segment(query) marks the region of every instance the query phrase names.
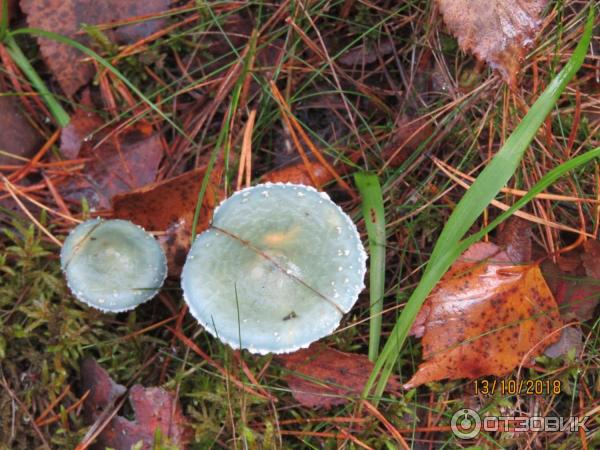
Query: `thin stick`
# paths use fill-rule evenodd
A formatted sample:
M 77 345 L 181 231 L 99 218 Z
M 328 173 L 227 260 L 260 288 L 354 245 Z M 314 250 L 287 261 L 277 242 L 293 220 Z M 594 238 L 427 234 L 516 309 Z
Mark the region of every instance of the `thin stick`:
M 256 115 L 256 109 L 251 110 L 244 130 L 241 153 L 240 154 L 240 167 L 239 165 L 236 187 L 237 190 L 241 189 L 242 183 L 242 179 L 245 172 L 245 186 L 249 187 L 251 183 L 251 162 L 252 140 L 253 131 Z

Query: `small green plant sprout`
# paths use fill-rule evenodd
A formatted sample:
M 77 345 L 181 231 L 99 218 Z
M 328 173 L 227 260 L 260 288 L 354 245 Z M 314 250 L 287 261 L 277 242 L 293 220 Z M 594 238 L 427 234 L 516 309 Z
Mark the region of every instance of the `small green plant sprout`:
M 291 352 L 308 346 L 313 342 L 332 333 L 338 326 L 343 315 L 351 309 L 363 289 L 367 257 L 355 225 L 347 214 L 324 193 L 303 185 L 276 183 L 265 183 L 236 192 L 216 209 L 209 229 L 197 236 L 188 255 L 182 274 L 183 294 L 192 314 L 208 332 L 234 348 L 244 348 L 259 354 Z
M 61 253 L 61 265 L 69 287 L 76 298 L 90 306 L 105 312 L 120 312 L 132 309 L 155 296 L 165 280 L 167 273 L 167 266 L 165 254 L 156 240 L 141 227 L 125 220 L 105 220 L 98 218 L 83 222 L 73 229 L 65 241 Z

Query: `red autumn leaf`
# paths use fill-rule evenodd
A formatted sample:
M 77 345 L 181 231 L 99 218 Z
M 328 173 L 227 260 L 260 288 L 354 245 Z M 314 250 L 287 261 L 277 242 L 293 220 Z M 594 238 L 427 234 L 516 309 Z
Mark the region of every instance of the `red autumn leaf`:
M 479 59 L 485 61 L 500 72 L 505 80 L 512 86 L 516 86 L 516 76 L 526 48 L 532 43 L 536 36 L 541 23 L 540 16 L 547 2 L 546 0 L 500 0 L 480 1 L 458 0 L 437 0 L 441 12 L 445 22 L 452 34 L 457 37 L 460 47 L 465 51 L 473 53 Z
M 404 387 L 411 388 L 424 383 L 445 379 L 476 378 L 488 375 L 504 376 L 521 364 L 529 364 L 532 359 L 542 353 L 544 348 L 560 339 L 558 333 L 550 334 L 562 325 L 555 300 L 542 275 L 538 265 L 514 265 L 507 254 L 492 243 L 477 243 L 465 252 L 436 286 L 423 306 L 413 327 L 413 334 L 422 335 L 423 360 L 414 376 Z
M 327 408 L 346 403 L 351 399 L 360 397 L 374 364 L 364 355 L 343 352 L 320 344 L 314 344 L 307 348 L 278 358 L 283 362 L 284 367 L 290 371 L 284 378 L 291 390 L 293 396 L 303 406 L 315 408 Z M 386 388 L 391 391 L 398 391 L 400 386 L 396 379 L 392 378 Z
M 33 126 L 27 119 L 20 106 L 18 98 L 0 95 L 0 152 L 0 165 L 18 165 L 23 164 L 23 160 L 18 158 L 28 158 L 32 156 L 38 148 L 42 140 L 40 135 Z
M 26 13 L 29 26 L 60 34 L 76 40 L 85 45 L 90 45 L 90 40 L 81 31 L 82 24 L 98 25 L 167 11 L 169 0 L 124 1 L 116 0 L 105 0 L 101 2 L 90 0 L 21 0 L 21 8 Z M 70 96 L 90 81 L 94 73 L 93 64 L 84 61 L 85 55 L 74 47 L 44 38 L 38 38 L 43 58 L 65 93 Z M 121 43 L 131 43 L 151 34 L 161 28 L 165 22 L 163 18 L 119 27 L 114 31 L 106 30 L 105 34 L 112 40 Z
M 129 449 L 138 442 L 143 442 L 142 449 L 148 450 L 153 448 L 154 438 L 156 432 L 159 428 L 162 436 L 168 438 L 170 443 L 183 450 L 189 439 L 189 430 L 186 418 L 183 414 L 175 396 L 171 393 L 161 388 L 145 388 L 139 385 L 134 385 L 129 392 L 129 401 L 135 414 L 135 420 L 131 421 L 121 416 L 114 416 L 98 436 L 97 441 L 101 448 Z M 116 400 L 127 391 L 125 387 L 114 382 L 107 373 L 95 360 L 89 358 L 83 361 L 81 369 L 82 379 L 82 391 L 90 391 L 84 403 L 84 417 L 89 424 L 94 423 L 109 408 L 113 407 Z
M 174 178 L 149 185 L 137 190 L 123 194 L 117 195 L 113 198 L 113 217 L 130 220 L 149 230 L 167 232 L 159 237 L 159 241 L 165 250 L 167 256 L 170 275 L 178 275 L 184 262 L 191 243 L 191 227 L 200 189 L 205 172 L 205 168 L 199 168 Z M 216 188 L 220 175 L 220 171 L 214 171 L 204 196 L 196 229 L 197 234 L 203 231 L 208 227 L 214 208 L 219 200 L 218 192 Z
M 155 180 L 159 164 L 163 156 L 163 150 L 159 135 L 155 134 L 150 125 L 141 122 L 129 127 L 124 132 L 114 133 L 110 129 L 98 134 L 90 134 L 97 131 L 102 122 L 98 117 L 87 113 L 78 112 L 61 134 L 61 151 L 69 156 L 92 159 L 84 165 L 83 171 L 74 173 L 60 187 L 60 191 L 67 200 L 79 202 L 84 196 L 92 208 L 109 209 L 111 198 L 118 194 L 130 191 L 153 182 Z

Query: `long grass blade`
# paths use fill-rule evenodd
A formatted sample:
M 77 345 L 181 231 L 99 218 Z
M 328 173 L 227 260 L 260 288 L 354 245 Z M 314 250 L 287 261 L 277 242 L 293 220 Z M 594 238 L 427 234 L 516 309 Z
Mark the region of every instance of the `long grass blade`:
M 490 202 L 506 184 L 516 169 L 524 153 L 541 125 L 568 83 L 583 63 L 592 35 L 594 16 L 593 8 L 590 9 L 583 35 L 571 57 L 565 66 L 550 83 L 499 151 L 477 178 L 458 204 L 448 220 L 437 241 L 421 281 L 413 292 L 392 331 L 377 361 L 363 392 L 365 396 L 370 394 L 375 383 L 378 383 L 373 393 L 376 404 L 381 397 L 391 374 L 401 348 L 421 306 L 433 288 L 459 255 L 465 244 L 460 241 Z M 517 202 L 521 206 L 534 197 L 530 193 Z M 503 220 L 509 216 L 508 211 L 514 212 L 514 206 L 499 217 Z M 569 168 L 563 164 L 558 168 L 564 174 Z M 544 177 L 543 189 L 549 185 L 548 178 Z M 496 220 L 494 226 L 501 222 Z
M 368 356 L 371 361 L 375 361 L 379 353 L 379 347 L 381 334 L 383 303 L 385 280 L 386 235 L 385 230 L 385 216 L 382 191 L 379 179 L 375 174 L 361 172 L 354 175 L 355 182 L 362 198 L 362 211 L 367 231 L 369 242 L 370 268 L 369 273 L 370 315 L 369 349 Z
M 58 124 L 61 128 L 65 127 L 70 121 L 70 117 L 47 87 L 43 80 L 40 77 L 11 35 L 5 35 L 5 41 L 9 54 L 13 60 L 29 80 L 34 88 L 48 107 L 50 112 Z
M 145 103 L 184 137 L 187 137 L 185 132 L 152 101 L 143 93 L 125 76 L 107 60 L 91 49 L 72 39 L 62 35 L 44 30 L 35 28 L 21 28 L 10 32 L 8 36 L 12 37 L 18 35 L 30 35 L 39 36 L 74 47 L 95 60 L 99 64 L 115 75 L 119 79 Z

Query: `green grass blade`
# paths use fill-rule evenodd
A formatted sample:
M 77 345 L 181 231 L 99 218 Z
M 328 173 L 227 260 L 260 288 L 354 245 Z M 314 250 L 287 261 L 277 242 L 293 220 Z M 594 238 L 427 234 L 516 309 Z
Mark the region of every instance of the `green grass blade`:
M 370 267 L 369 274 L 370 316 L 369 350 L 368 354 L 370 360 L 375 361 L 378 355 L 382 324 L 382 317 L 385 277 L 386 236 L 385 229 L 385 216 L 382 191 L 378 175 L 362 172 L 354 175 L 355 181 L 362 198 L 362 211 L 366 226 L 369 242 Z
M 460 242 L 459 255 L 471 245 L 479 241 L 496 227 L 537 195 L 543 192 L 547 187 L 551 185 L 568 172 L 597 158 L 600 158 L 600 147 L 598 147 L 563 163 L 550 171 L 541 178 L 539 182 L 530 189 L 527 194 L 515 202 L 513 205 L 503 212 L 486 226 L 476 233 Z
M 49 90 L 44 82 L 37 73 L 19 47 L 13 37 L 9 33 L 4 40 L 7 45 L 8 52 L 13 60 L 29 80 L 34 88 L 38 93 L 47 106 L 57 123 L 61 128 L 65 127 L 70 121 L 70 117 L 60 104 Z
M 8 21 L 9 23 L 8 14 L 8 0 L 0 0 L 1 9 L 0 12 L 1 16 L 0 21 L 0 42 L 3 42 L 7 33 L 8 29 Z
M 379 357 L 364 390 L 364 395 L 368 395 L 377 381 L 377 386 L 373 393 L 376 401 L 381 397 L 394 366 L 401 347 L 423 302 L 440 279 L 460 253 L 464 245 L 460 240 L 492 200 L 505 185 L 513 174 L 522 156 L 539 128 L 566 86 L 583 63 L 592 36 L 594 12 L 591 7 L 583 35 L 573 54 L 563 69 L 551 82 L 531 108 L 522 121 L 499 151 L 477 178 L 458 204 L 448 220 L 438 239 L 421 280 L 409 299 Z M 532 196 L 528 195 L 522 199 L 531 200 Z M 509 215 L 503 214 L 503 220 Z

